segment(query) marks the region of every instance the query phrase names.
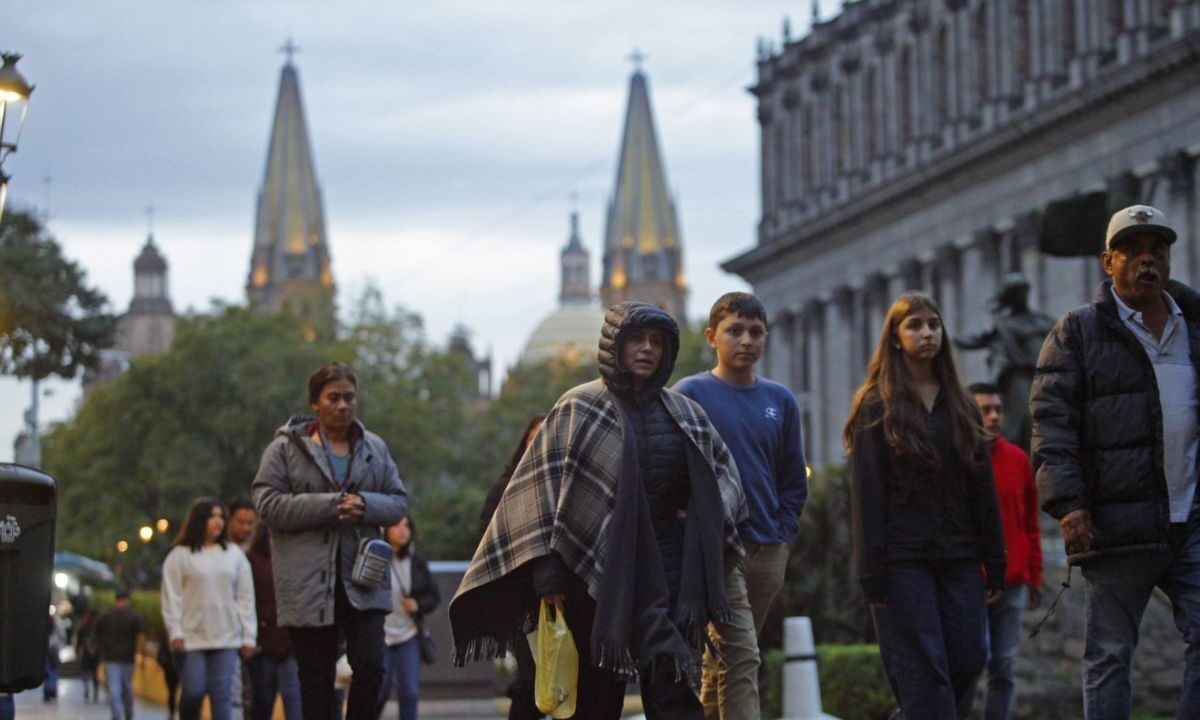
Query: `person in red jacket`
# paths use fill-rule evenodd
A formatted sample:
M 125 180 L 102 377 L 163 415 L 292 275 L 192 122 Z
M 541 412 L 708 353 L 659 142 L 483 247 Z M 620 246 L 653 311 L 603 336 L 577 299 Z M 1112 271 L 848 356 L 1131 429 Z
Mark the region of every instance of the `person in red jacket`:
M 1015 697 L 1014 668 L 1021 635 L 1022 611 L 1039 606 L 1041 595 L 1043 562 L 1040 541 L 1037 492 L 1030 460 L 1026 452 L 1003 437 L 1003 397 L 998 387 L 985 383 L 975 383 L 968 388 L 979 406 L 985 433 L 990 443 L 990 454 L 1007 554 L 1006 587 L 1002 596 L 988 606 L 989 652 L 984 720 L 1006 720 L 1010 717 Z

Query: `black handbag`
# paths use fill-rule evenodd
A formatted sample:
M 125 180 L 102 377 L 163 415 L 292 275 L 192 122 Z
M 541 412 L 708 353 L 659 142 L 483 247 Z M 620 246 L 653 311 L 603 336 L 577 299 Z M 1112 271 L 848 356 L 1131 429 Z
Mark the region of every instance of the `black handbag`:
M 435 665 L 438 660 L 438 649 L 434 640 L 428 631 L 424 627 L 422 623 L 417 621 L 419 650 L 422 663 L 426 665 Z

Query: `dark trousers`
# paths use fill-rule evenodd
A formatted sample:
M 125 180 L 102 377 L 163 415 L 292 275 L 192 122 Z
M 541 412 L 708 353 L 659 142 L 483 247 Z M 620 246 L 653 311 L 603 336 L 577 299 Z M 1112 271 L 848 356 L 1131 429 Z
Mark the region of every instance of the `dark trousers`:
M 534 695 L 534 687 L 536 671 L 536 666 L 529 645 L 523 640 L 518 640 L 513 649 L 513 653 L 517 666 L 516 676 L 509 686 L 508 695 L 512 700 L 508 715 L 508 720 L 542 720 L 545 716 L 536 706 Z
M 345 638 L 347 658 L 353 673 L 346 713 L 347 720 L 374 720 L 376 704 L 383 678 L 384 633 L 383 626 L 386 613 L 379 611 L 360 611 L 351 606 L 339 578 L 335 590 L 335 611 L 333 625 L 318 627 L 288 627 L 299 671 L 303 720 L 329 720 L 334 700 L 335 667 L 338 656 L 339 636 Z
M 614 720 L 621 717 L 627 682 L 611 671 L 592 666 L 590 640 L 596 605 L 585 592 L 568 592 L 564 605 L 566 620 L 575 642 L 579 655 L 579 693 L 574 720 Z M 668 660 L 657 664 L 660 670 L 655 677 L 643 677 L 641 691 L 646 720 L 704 720 L 703 709 L 698 696 L 685 677 L 675 679 L 674 664 Z
M 986 663 L 986 609 L 982 571 L 978 561 L 908 562 L 890 564 L 887 571 L 887 607 L 873 609 L 884 666 L 897 694 L 899 703 L 906 717 L 924 720 L 960 720 L 969 716 L 976 683 Z

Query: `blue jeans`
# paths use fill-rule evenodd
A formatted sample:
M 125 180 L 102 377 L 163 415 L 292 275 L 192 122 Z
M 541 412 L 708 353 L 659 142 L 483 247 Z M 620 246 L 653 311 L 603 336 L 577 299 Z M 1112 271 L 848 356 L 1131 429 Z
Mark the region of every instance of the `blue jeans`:
M 131 720 L 133 716 L 134 704 L 132 686 L 134 667 L 132 662 L 105 662 L 105 684 L 109 695 L 112 720 Z
M 12 693 L 0 693 L 0 720 L 14 720 L 15 716 L 15 703 Z
M 984 710 L 984 720 L 1008 720 L 1011 715 L 1015 697 L 1014 668 L 1021 638 L 1022 616 L 1028 605 L 1028 586 L 1021 584 L 1007 587 L 1001 599 L 988 607 L 988 630 L 989 648 L 987 670 L 987 689 Z
M 950 561 L 946 562 L 906 562 L 889 564 L 887 571 L 887 608 L 873 608 L 882 657 L 886 671 L 897 693 L 899 703 L 906 717 L 924 720 L 958 720 L 969 716 L 976 683 L 986 661 L 986 608 L 982 571 L 978 561 Z
M 48 700 L 57 698 L 58 682 L 61 670 L 60 647 L 56 644 L 50 644 L 47 651 L 45 663 L 45 679 L 43 685 L 43 695 L 44 699 Z
M 389 698 L 394 686 L 398 695 L 399 715 L 400 720 L 418 720 L 418 708 L 420 665 L 419 637 L 415 636 L 407 641 L 386 647 L 384 657 L 384 675 L 377 708 L 381 711 Z
M 252 689 L 252 720 L 270 720 L 273 715 L 277 694 L 282 698 L 285 720 L 301 720 L 302 714 L 298 666 L 294 655 L 288 655 L 284 658 L 270 657 L 260 653 L 249 660 L 248 667 Z
M 180 669 L 181 691 L 179 711 L 181 720 L 198 720 L 205 695 L 209 696 L 211 720 L 232 720 L 232 701 L 231 690 L 233 674 L 239 671 L 237 648 L 224 648 L 208 650 L 185 651 Z
M 1131 713 L 1132 695 L 1129 673 L 1132 657 L 1139 638 L 1139 625 L 1154 588 L 1160 587 L 1171 600 L 1176 625 L 1186 645 L 1183 687 L 1177 718 L 1200 718 L 1200 511 L 1194 506 L 1188 524 L 1171 527 L 1171 550 L 1159 554 L 1143 553 L 1107 556 L 1088 561 L 1082 569 L 1086 587 L 1085 608 L 1085 649 L 1083 667 L 1085 717 L 1089 720 L 1128 719 Z

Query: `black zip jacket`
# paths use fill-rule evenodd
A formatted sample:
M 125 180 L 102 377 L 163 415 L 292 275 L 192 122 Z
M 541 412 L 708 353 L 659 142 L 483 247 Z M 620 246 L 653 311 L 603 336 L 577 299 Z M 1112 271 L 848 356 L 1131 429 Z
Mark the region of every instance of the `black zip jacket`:
M 852 488 L 852 521 L 859 578 L 867 603 L 886 602 L 886 570 L 888 563 L 904 561 L 928 561 L 977 560 L 985 566 L 988 589 L 1003 589 L 1006 566 L 1005 546 L 990 462 L 987 453 L 981 451 L 982 462 L 974 463 L 958 457 L 954 447 L 950 412 L 941 396 L 925 417 L 930 437 L 939 456 L 938 470 L 915 458 L 900 454 L 887 445 L 882 423 L 883 403 L 869 397 L 863 404 L 856 424 L 850 461 Z
M 1043 345 L 1031 391 L 1032 455 L 1042 509 L 1058 520 L 1078 508 L 1090 510 L 1094 529 L 1094 543 L 1088 552 L 1067 546 L 1068 562 L 1078 565 L 1092 558 L 1120 553 L 1164 551 L 1168 546 L 1170 514 L 1164 467 L 1161 400 L 1153 365 L 1142 345 L 1121 319 L 1112 292 L 1111 280 L 1102 281 L 1091 304 L 1070 311 L 1057 323 Z M 1184 312 L 1193 366 L 1200 368 L 1200 294 L 1173 280 L 1165 288 Z

